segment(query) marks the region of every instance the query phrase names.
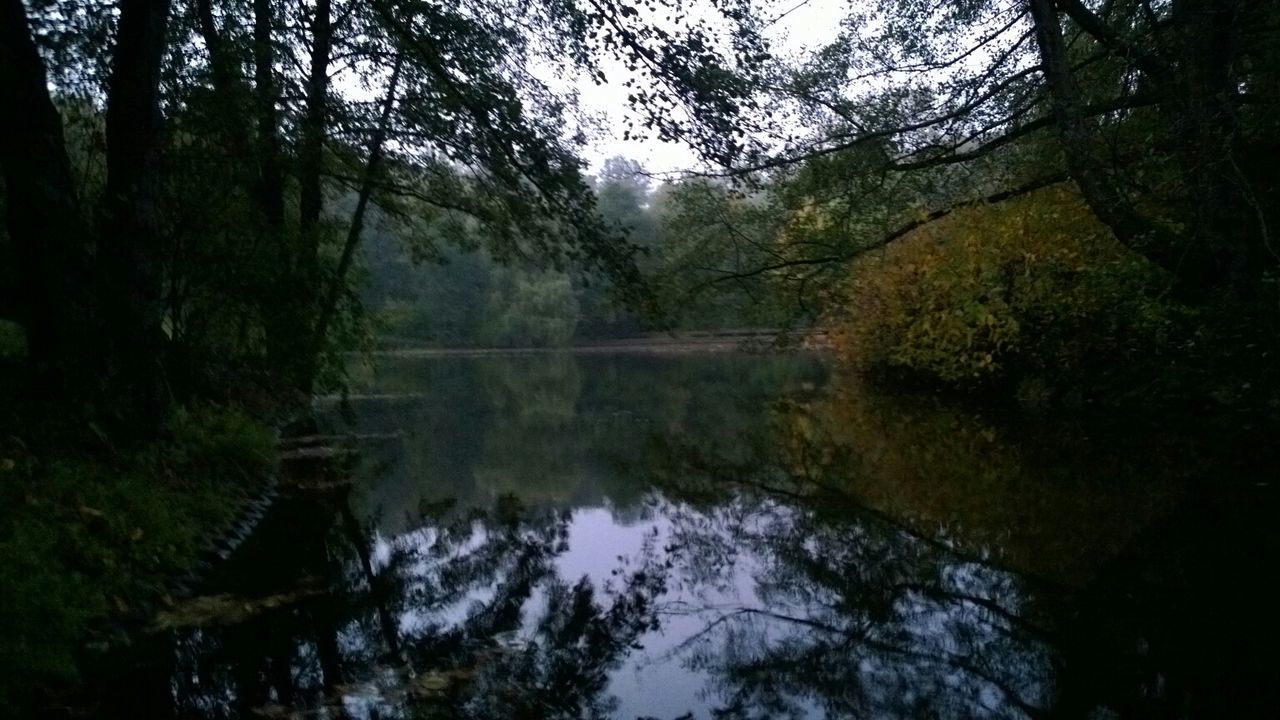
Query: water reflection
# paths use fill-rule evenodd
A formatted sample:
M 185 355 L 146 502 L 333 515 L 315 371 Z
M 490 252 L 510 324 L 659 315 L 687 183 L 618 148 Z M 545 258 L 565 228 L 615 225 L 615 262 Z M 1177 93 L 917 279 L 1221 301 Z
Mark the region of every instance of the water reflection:
M 545 356 L 392 361 L 349 401 L 358 432 L 370 437 L 358 462 L 292 469 L 311 484 L 282 505 L 208 586 L 209 595 L 163 616 L 167 629 L 115 667 L 131 679 L 100 691 L 112 713 L 122 717 L 547 718 L 894 718 L 1181 717 L 1189 706 L 1211 718 L 1237 690 L 1233 677 L 1205 686 L 1182 645 L 1170 670 L 1166 618 L 1145 612 L 1193 596 L 1141 578 L 1172 576 L 1163 538 L 1175 523 L 1182 547 L 1211 548 L 1184 519 L 1191 479 L 1213 468 L 1198 449 L 1164 435 L 1108 434 L 1105 443 L 1079 429 L 1018 427 L 935 401 L 885 396 L 828 375 L 816 358 L 724 355 L 670 358 Z M 1273 647 L 1275 621 L 1255 611 L 1256 652 Z M 1262 595 L 1239 588 L 1221 601 L 1243 609 Z M 1248 545 L 1273 558 L 1274 536 L 1262 530 Z M 1238 680 L 1252 686 L 1269 676 L 1245 672 Z
M 773 455 L 728 465 L 686 446 L 671 458 L 665 484 L 675 492 L 690 486 L 697 503 L 674 512 L 674 538 L 682 566 L 697 591 L 693 602 L 682 602 L 681 612 L 697 616 L 704 629 L 681 643 L 688 665 L 713 676 L 720 716 L 732 718 L 814 717 L 1038 717 L 1052 700 L 1056 662 L 1047 613 L 1037 606 L 1036 584 L 990 558 L 918 531 L 826 485 L 816 485 Z M 752 598 L 726 602 L 724 587 L 750 587 Z M 732 491 L 733 499 L 714 497 Z

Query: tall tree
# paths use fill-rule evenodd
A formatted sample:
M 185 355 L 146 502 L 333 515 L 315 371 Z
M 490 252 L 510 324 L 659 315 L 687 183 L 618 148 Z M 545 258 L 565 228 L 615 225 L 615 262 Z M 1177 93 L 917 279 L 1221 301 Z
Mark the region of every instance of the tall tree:
M 317 0 L 312 10 L 310 26 L 310 52 L 304 115 L 302 121 L 299 154 L 299 230 L 303 245 L 300 252 L 301 273 L 305 282 L 314 282 L 314 265 L 318 242 L 316 235 L 324 201 L 321 177 L 327 130 L 327 116 L 330 111 L 330 58 L 333 42 L 332 9 L 330 0 Z
M 61 118 L 49 94 L 46 67 L 37 50 L 22 0 L 5 0 L 0 6 L 0 96 L 7 98 L 0 106 L 0 168 L 3 172 L 8 236 L 14 251 L 16 287 L 2 289 L 0 315 L 19 321 L 26 330 L 31 359 L 37 368 L 43 390 L 66 391 L 78 355 L 83 352 L 83 334 L 88 327 L 86 290 L 88 286 L 86 243 L 88 233 L 76 192 L 66 148 Z
M 105 376 L 122 384 L 126 414 L 143 423 L 158 423 L 162 413 L 163 374 L 160 368 L 165 349 L 162 337 L 163 312 L 159 206 L 163 119 L 160 106 L 160 82 L 170 8 L 170 0 L 121 0 L 106 108 L 107 183 L 96 255 L 100 281 L 101 338 L 108 364 Z
M 275 18 L 272 0 L 253 0 L 253 48 L 258 146 L 257 150 L 260 176 L 257 195 L 268 230 L 278 243 L 284 216 L 283 175 L 280 159 L 278 118 L 278 94 L 275 66 Z
M 1277 222 L 1275 169 L 1253 160 L 1275 150 L 1280 135 L 1270 118 L 1277 100 L 1263 89 L 1274 87 L 1277 14 L 1274 4 L 1252 0 L 1181 0 L 1171 3 L 1034 0 L 996 5 L 974 2 L 926 4 L 883 0 L 850 12 L 834 42 L 793 63 L 773 62 L 744 80 L 768 102 L 773 120 L 759 114 L 747 127 L 756 132 L 728 173 L 788 175 L 795 166 L 854 152 L 864 153 L 858 173 L 878 178 L 883 189 L 916 186 L 916 197 L 879 228 L 880 238 L 890 238 L 926 198 L 931 210 L 1020 187 L 1038 188 L 1064 170 L 1078 185 L 1093 211 L 1123 243 L 1170 271 L 1186 296 L 1255 295 L 1278 263 L 1268 235 Z M 841 247 L 794 260 L 813 265 L 826 258 L 842 261 L 875 243 L 874 232 L 853 237 Z M 858 190 L 838 201 L 864 212 L 876 201 Z M 827 176 L 826 189 L 844 183 L 840 176 Z

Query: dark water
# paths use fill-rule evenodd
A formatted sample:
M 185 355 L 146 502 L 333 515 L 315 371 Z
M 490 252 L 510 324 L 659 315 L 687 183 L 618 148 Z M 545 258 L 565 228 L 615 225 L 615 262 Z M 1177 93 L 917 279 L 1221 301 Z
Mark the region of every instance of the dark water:
M 632 355 L 393 359 L 360 383 L 347 408 L 324 405 L 332 429 L 365 435 L 355 456 L 293 462 L 287 472 L 309 488 L 293 491 L 205 589 L 207 595 L 161 618 L 169 628 L 110 660 L 99 709 L 124 717 L 521 718 L 766 718 L 1277 717 L 1276 539 L 1269 438 L 1260 431 L 1135 426 L 1128 422 L 1069 425 L 1003 420 L 936 400 L 893 397 L 829 375 L 818 357 L 719 354 L 663 358 Z

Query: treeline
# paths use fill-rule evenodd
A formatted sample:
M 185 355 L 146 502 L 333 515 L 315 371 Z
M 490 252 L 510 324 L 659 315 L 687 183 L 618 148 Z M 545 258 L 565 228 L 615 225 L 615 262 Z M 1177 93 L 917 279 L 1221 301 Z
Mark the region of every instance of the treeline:
M 1275 359 L 1280 351 L 1280 255 L 1274 237 L 1280 222 L 1280 114 L 1280 13 L 1275 4 L 1251 0 L 1186 0 L 1170 3 L 1029 0 L 1025 2 L 917 4 L 883 0 L 848 14 L 834 40 L 810 53 L 773 60 L 749 75 L 758 90 L 756 112 L 745 116 L 743 147 L 728 168 L 711 173 L 711 185 L 732 179 L 737 196 L 704 205 L 697 217 L 738 218 L 734 229 L 710 238 L 683 269 L 686 288 L 767 287 L 830 326 L 839 356 L 859 370 L 931 387 L 1015 397 L 1034 405 L 1180 404 L 1274 414 L 1280 399 Z
M 694 86 L 718 59 L 687 49 L 712 46 L 710 23 L 692 19 L 658 35 L 628 2 L 469 0 L 439 4 L 402 0 L 94 0 L 0 0 L 0 507 L 0 586 L 0 705 L 19 717 L 33 708 L 63 706 L 59 688 L 73 678 L 87 641 L 114 642 L 107 615 L 140 623 L 177 588 L 169 581 L 198 570 L 210 535 L 237 517 L 246 498 L 260 493 L 276 462 L 268 423 L 308 403 L 312 391 L 341 383 L 342 363 L 335 351 L 359 345 L 368 328 L 355 294 L 358 252 L 369 227 L 392 228 L 399 238 L 436 234 L 515 268 L 567 269 L 609 279 L 613 292 L 640 306 L 636 248 L 602 219 L 578 153 L 586 141 L 571 94 L 556 91 L 543 80 L 549 71 L 603 81 L 605 59 L 645 60 L 654 102 L 722 116 L 734 91 Z
M 1252 348 L 1253 364 L 1276 327 L 1277 228 L 1280 71 L 1277 9 L 1262 0 L 1088 3 L 1078 1 L 924 5 L 878 0 L 873 13 L 851 12 L 826 46 L 792 56 L 771 47 L 772 8 L 719 0 L 694 18 L 678 3 L 477 0 L 441 5 L 401 1 L 101 0 L 43 3 L 3 0 L 0 9 L 0 138 L 5 230 L 0 240 L 0 346 L 22 349 L 20 389 L 85 409 L 99 425 L 150 431 L 173 405 L 243 387 L 302 392 L 339 379 L 331 350 L 356 345 L 364 334 L 353 274 L 366 228 L 375 225 L 401 239 L 418 261 L 478 250 L 504 269 L 486 274 L 483 342 L 556 342 L 575 334 L 642 326 L 806 322 L 858 306 L 844 287 L 851 263 L 965 207 L 1012 200 L 1069 181 L 1083 211 L 1155 274 L 1142 293 L 1174 302 L 1215 333 L 1163 346 Z M 577 153 L 588 140 L 572 98 L 541 79 L 550 71 L 603 83 L 606 59 L 623 62 L 631 117 L 623 137 L 685 142 L 715 169 L 643 192 L 606 176 L 593 191 Z M 450 323 L 411 308 L 434 291 L 403 282 L 369 296 L 427 336 L 447 343 Z M 1010 301 L 1010 283 L 985 282 L 958 337 L 979 338 L 1011 323 L 975 307 Z M 886 351 L 879 363 L 949 379 L 919 353 Z M 979 377 L 1016 366 L 1004 342 L 977 352 Z M 992 248 L 1017 230 L 981 240 Z M 936 261 L 950 273 L 959 257 Z
M 577 152 L 587 138 L 575 127 L 573 97 L 552 91 L 534 72 L 548 67 L 605 81 L 597 66 L 607 57 L 634 58 L 664 47 L 665 60 L 647 70 L 652 77 L 694 73 L 715 58 L 668 52 L 709 35 L 702 22 L 657 36 L 627 3 L 515 3 L 487 0 L 439 5 L 391 0 L 284 3 L 273 0 L 84 0 L 47 4 L 7 0 L 0 4 L 0 162 L 3 172 L 4 231 L 0 236 L 0 328 L 15 393 L 60 400 L 112 434 L 149 436 L 173 407 L 202 397 L 225 398 L 230 389 L 303 394 L 341 374 L 329 351 L 352 345 L 359 328 L 351 271 L 371 213 L 406 227 L 441 231 L 504 262 L 603 274 L 624 292 L 634 292 L 635 249 L 599 219 Z M 693 104 L 724 93 L 689 95 L 688 82 L 670 84 L 664 102 Z
M 415 345 L 507 347 L 545 347 L 646 332 L 787 326 L 814 321 L 768 283 L 759 282 L 712 288 L 690 274 L 708 263 L 723 263 L 733 235 L 765 236 L 774 224 L 763 211 L 753 216 L 747 210 L 757 203 L 727 184 L 697 179 L 653 180 L 639 163 L 616 156 L 606 161 L 599 175 L 588 179 L 595 194 L 598 220 L 633 245 L 645 302 L 635 303 L 610 279 L 574 266 L 553 267 L 538 263 L 500 260 L 484 250 L 467 250 L 482 245 L 466 233 L 449 235 L 440 230 L 403 234 L 394 226 L 371 228 L 364 246 L 361 269 L 364 276 L 361 303 L 379 343 L 392 346 Z

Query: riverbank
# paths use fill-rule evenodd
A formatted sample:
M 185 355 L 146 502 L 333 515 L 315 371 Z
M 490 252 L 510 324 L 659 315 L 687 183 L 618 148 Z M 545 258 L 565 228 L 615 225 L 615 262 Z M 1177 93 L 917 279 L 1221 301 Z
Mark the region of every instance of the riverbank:
M 158 440 L 136 449 L 119 452 L 103 441 L 97 446 L 51 449 L 35 423 L 8 423 L 0 448 L 0 505 L 7 509 L 0 519 L 0 583 L 5 595 L 0 612 L 0 703 L 16 712 L 46 704 L 52 692 L 75 679 L 84 653 L 115 641 L 120 629 L 146 618 L 181 590 L 181 578 L 197 574 L 212 541 L 265 486 L 271 477 L 274 461 L 273 436 L 268 427 L 238 410 L 206 407 L 175 412 Z
M 374 356 L 427 357 L 474 357 L 561 353 L 582 354 L 609 354 L 626 353 L 663 355 L 710 352 L 765 351 L 787 348 L 811 350 L 824 350 L 830 347 L 826 332 L 821 330 L 738 329 L 717 331 L 669 333 L 647 333 L 617 338 L 588 339 L 563 346 L 535 347 L 425 347 L 404 338 L 389 338 L 379 344 Z

